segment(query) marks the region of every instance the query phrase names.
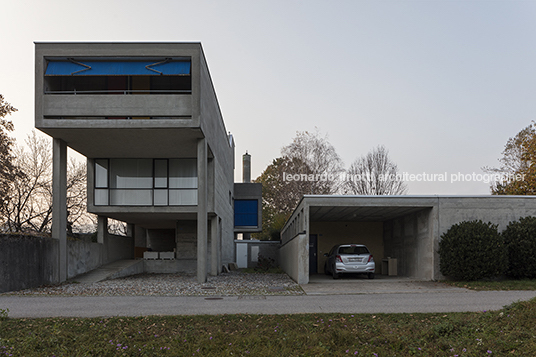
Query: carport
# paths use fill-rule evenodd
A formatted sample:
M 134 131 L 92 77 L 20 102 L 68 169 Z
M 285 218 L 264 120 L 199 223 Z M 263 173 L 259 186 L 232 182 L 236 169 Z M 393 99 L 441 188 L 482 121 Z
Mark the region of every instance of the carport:
M 376 262 L 376 274 L 388 273 L 382 271 L 382 260 L 389 258 L 396 258 L 397 276 L 422 280 L 440 279 L 438 249 L 440 236 L 453 225 L 462 221 L 479 219 L 499 225 L 499 230 L 505 229 L 509 222 L 525 216 L 536 215 L 536 197 L 532 196 L 344 196 L 306 195 L 301 200 L 282 230 L 281 237 L 280 260 L 281 267 L 295 280 L 301 284 L 308 284 L 310 274 L 323 273 L 325 259 L 324 255 L 336 244 L 350 243 L 365 244 L 371 250 Z

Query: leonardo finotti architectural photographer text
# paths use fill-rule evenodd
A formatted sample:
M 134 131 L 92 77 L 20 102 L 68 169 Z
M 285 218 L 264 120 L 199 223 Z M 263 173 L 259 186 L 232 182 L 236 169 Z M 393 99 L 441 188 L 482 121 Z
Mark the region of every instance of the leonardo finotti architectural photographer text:
M 466 174 L 459 172 L 450 174 L 446 172 L 442 173 L 425 173 L 413 174 L 406 172 L 398 174 L 380 174 L 376 179 L 375 175 L 367 174 L 359 175 L 361 174 L 352 175 L 345 173 L 339 175 L 327 174 L 301 174 L 283 173 L 283 181 L 291 182 L 294 181 L 333 181 L 337 180 L 342 181 L 352 181 L 356 182 L 363 181 L 393 181 L 416 182 L 482 182 L 486 183 L 497 182 L 501 182 L 524 181 L 525 174 L 514 174 L 498 173 L 488 174 L 474 173 Z

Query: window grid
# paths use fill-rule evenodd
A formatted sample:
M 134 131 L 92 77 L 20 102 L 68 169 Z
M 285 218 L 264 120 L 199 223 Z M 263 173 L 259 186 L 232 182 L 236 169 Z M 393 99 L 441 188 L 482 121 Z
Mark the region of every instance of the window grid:
M 96 159 L 94 164 L 95 170 L 94 204 L 97 206 L 188 206 L 197 205 L 197 172 L 196 159 L 157 159 L 152 159 L 152 187 L 111 187 L 111 173 L 114 168 L 110 166 L 112 161 L 118 163 L 120 159 Z M 182 181 L 185 187 L 170 187 L 170 161 L 172 160 L 175 166 L 175 171 L 183 174 L 186 172 L 191 176 L 179 176 L 175 177 L 174 186 L 180 185 Z M 121 181 L 123 186 L 127 182 L 136 182 L 136 175 Z M 97 183 L 103 181 L 103 168 L 106 176 L 106 185 L 100 185 Z M 163 178 L 162 173 L 165 170 L 165 185 L 163 184 L 164 180 L 157 184 L 157 178 Z M 146 159 L 122 159 L 132 161 Z M 117 186 L 117 178 L 114 182 L 114 186 Z M 160 176 L 157 176 L 157 169 L 159 173 Z M 138 193 L 137 198 L 134 193 Z M 128 168 L 132 170 L 133 166 Z

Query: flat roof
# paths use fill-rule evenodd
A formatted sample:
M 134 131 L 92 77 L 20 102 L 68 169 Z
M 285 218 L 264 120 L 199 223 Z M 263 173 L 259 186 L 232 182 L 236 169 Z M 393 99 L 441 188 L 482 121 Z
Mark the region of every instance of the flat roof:
M 488 199 L 505 201 L 503 200 L 521 199 L 534 200 L 536 196 L 492 195 L 304 195 L 294 210 L 291 216 L 284 226 L 283 231 L 287 228 L 289 222 L 299 209 L 305 205 L 309 208 L 309 215 L 310 221 L 384 221 L 400 217 L 437 206 L 442 199 L 448 201 L 455 200 Z

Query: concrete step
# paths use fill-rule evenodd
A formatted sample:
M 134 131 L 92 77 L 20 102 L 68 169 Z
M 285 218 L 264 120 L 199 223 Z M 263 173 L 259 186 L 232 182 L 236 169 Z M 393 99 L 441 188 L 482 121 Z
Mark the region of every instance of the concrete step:
M 87 273 L 76 276 L 71 280 L 81 283 L 91 283 L 98 282 L 103 280 L 116 278 L 143 273 L 144 271 L 144 260 L 121 260 L 115 262 L 109 263 Z

